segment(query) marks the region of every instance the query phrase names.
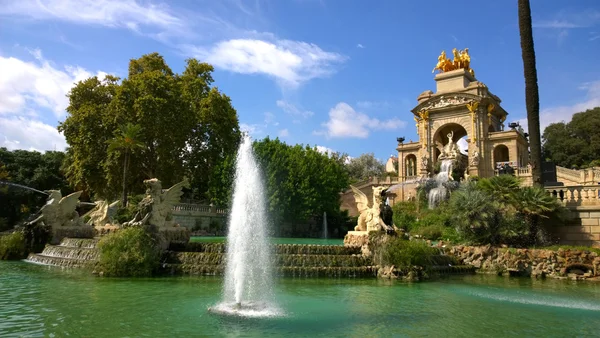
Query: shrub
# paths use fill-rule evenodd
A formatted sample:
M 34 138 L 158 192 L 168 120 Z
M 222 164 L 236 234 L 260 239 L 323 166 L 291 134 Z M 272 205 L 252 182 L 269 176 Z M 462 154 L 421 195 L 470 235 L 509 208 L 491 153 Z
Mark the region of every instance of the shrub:
M 393 265 L 400 270 L 405 271 L 409 270 L 415 266 L 426 267 L 431 265 L 433 255 L 437 254 L 437 250 L 429 246 L 426 242 L 415 240 L 407 240 L 397 237 L 390 239 L 383 248 L 384 250 L 382 258 L 385 265 Z
M 388 236 L 379 232 L 373 232 L 369 234 L 369 247 L 373 255 L 373 261 L 378 265 L 389 266 L 393 265 L 399 270 L 406 273 L 411 270 L 416 266 L 424 268 L 431 265 L 433 256 L 438 253 L 436 249 L 429 246 L 425 241 L 415 240 L 407 240 L 401 237 Z
M 426 239 L 432 240 L 436 240 L 443 239 L 443 236 L 446 228 L 442 225 L 429 225 L 427 226 L 418 228 L 412 232 L 410 233 L 413 235 L 418 235 Z
M 103 275 L 121 277 L 130 276 L 134 277 L 149 276 L 158 268 L 161 252 L 159 248 L 157 239 L 141 227 L 130 227 L 110 234 L 102 238 L 98 245 L 100 253 L 98 267 Z
M 392 208 L 393 212 L 393 222 L 397 227 L 405 229 L 409 231 L 415 227 L 417 218 L 417 207 L 416 202 L 410 201 L 402 201 L 394 204 Z
M 28 252 L 24 235 L 20 232 L 14 232 L 7 235 L 0 235 L 0 260 L 17 260 L 22 259 L 27 257 Z

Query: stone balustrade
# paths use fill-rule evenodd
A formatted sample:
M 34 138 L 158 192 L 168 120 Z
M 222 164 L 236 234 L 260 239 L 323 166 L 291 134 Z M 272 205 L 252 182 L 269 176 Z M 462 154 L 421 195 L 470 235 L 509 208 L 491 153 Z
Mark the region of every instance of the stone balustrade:
M 575 206 L 600 205 L 600 185 L 594 185 L 563 186 L 550 187 L 546 187 L 546 192 L 547 191 L 560 200 L 563 205 L 568 207 Z

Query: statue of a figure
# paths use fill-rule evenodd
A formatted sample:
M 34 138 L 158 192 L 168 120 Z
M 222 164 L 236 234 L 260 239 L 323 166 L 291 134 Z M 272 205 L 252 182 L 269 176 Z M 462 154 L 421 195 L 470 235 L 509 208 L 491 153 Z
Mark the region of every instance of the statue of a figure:
M 373 196 L 372 205 L 370 208 L 367 196 L 359 189 L 351 185 L 350 187 L 353 191 L 359 214 L 358 223 L 354 230 L 357 231 L 376 231 L 380 230 L 393 231 L 393 227 L 386 224 L 381 217 L 382 213 L 382 202 L 384 199 L 386 188 L 379 186 L 373 188 Z
M 179 203 L 181 195 L 183 194 L 182 190 L 184 187 L 189 188 L 189 183 L 186 179 L 163 192 L 160 180 L 154 178 L 143 181 L 148 188 L 146 192 L 146 196 L 139 204 L 140 211 L 134 216 L 134 219 L 123 224 L 124 227 L 133 226 L 139 226 L 152 225 L 158 229 L 174 225 L 171 219 L 172 209 L 175 204 Z
M 429 168 L 429 158 L 425 155 L 421 157 L 421 169 L 424 170 L 428 170 Z
M 94 226 L 103 226 L 114 223 L 113 218 L 116 213 L 120 201 L 116 201 L 110 204 L 106 201 L 102 200 L 97 202 L 94 208 L 84 215 L 89 217 L 87 224 Z
M 458 149 L 457 144 L 453 142 L 453 138 L 454 132 L 452 131 L 447 135 L 448 139 L 448 142 L 444 147 L 438 159 L 442 160 L 445 159 L 453 159 L 457 158 L 458 154 Z
M 480 158 L 479 157 L 479 153 L 476 149 L 473 153 L 470 164 L 473 166 L 477 166 L 479 163 Z
M 83 191 L 76 192 L 64 197 L 59 190 L 48 190 L 49 196 L 45 205 L 40 210 L 41 215 L 29 223 L 29 225 L 33 225 L 39 222 L 43 222 L 44 225 L 49 226 L 53 228 L 65 226 L 78 226 L 83 224 L 76 209 L 79 203 L 79 198 Z

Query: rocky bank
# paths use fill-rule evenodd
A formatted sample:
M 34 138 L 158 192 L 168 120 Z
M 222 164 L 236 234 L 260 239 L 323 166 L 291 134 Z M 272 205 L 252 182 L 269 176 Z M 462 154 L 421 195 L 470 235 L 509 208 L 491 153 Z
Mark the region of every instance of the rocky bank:
M 520 276 L 530 276 L 534 278 L 541 278 L 548 277 L 562 279 L 583 280 L 587 279 L 600 281 L 600 255 L 592 251 L 564 249 L 553 250 L 541 249 L 524 249 L 500 248 L 489 246 L 459 246 L 450 247 L 446 253 L 455 257 L 465 264 L 474 266 L 479 273 L 489 273 L 501 275 Z

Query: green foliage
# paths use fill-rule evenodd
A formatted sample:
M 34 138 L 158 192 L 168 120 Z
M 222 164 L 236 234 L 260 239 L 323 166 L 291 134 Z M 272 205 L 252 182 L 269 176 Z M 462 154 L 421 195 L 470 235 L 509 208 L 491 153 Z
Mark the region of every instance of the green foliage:
M 262 167 L 265 177 L 268 200 L 268 208 L 271 215 L 271 220 L 276 224 L 282 224 L 287 221 L 293 224 L 307 220 L 311 217 L 322 215 L 324 211 L 329 215 L 339 214 L 340 202 L 340 194 L 348 185 L 348 176 L 343 164 L 343 157 L 335 155 L 331 157 L 319 152 L 314 148 L 300 145 L 291 146 L 277 140 L 265 139 L 254 143 L 254 151 Z
M 9 151 L 5 148 L 0 148 L 0 181 L 6 181 L 23 185 L 42 191 L 52 189 L 59 189 L 64 196 L 73 192 L 63 175 L 61 166 L 66 156 L 64 152 L 48 151 L 42 154 L 36 151 L 17 150 Z M 14 227 L 17 223 L 24 220 L 30 213 L 38 210 L 45 202 L 46 196 L 42 194 L 16 187 L 0 185 L 0 219 L 5 219 L 5 223 L 0 225 L 0 231 Z
M 418 218 L 417 208 L 417 204 L 412 201 L 402 201 L 397 203 L 392 206 L 393 216 L 393 223 L 398 227 L 409 231 L 415 228 L 417 218 Z
M 140 141 L 142 130 L 141 126 L 130 123 L 127 124 L 120 126 L 119 129 L 114 138 L 107 141 L 108 145 L 108 149 L 107 149 L 109 156 L 117 152 L 123 156 L 123 166 L 122 173 L 123 171 L 122 188 L 122 199 L 121 206 L 127 206 L 127 175 L 130 156 L 135 153 L 135 152 L 144 148 L 144 144 Z
M 412 235 L 418 235 L 425 239 L 433 240 L 437 240 L 444 239 L 444 235 L 446 231 L 447 227 L 441 224 L 431 224 L 416 228 L 415 231 L 411 232 Z
M 501 175 L 488 178 L 478 179 L 477 188 L 494 198 L 498 202 L 508 207 L 513 206 L 516 202 L 516 194 L 519 192 L 521 183 L 519 179 L 512 175 Z
M 65 164 L 67 177 L 71 184 L 103 198 L 111 198 L 121 192 L 124 185 L 129 192 L 140 193 L 144 191 L 142 180 L 152 177 L 159 177 L 166 188 L 188 176 L 199 198 L 207 198 L 209 178 L 214 168 L 237 148 L 240 134 L 237 114 L 229 98 L 211 86 L 213 66 L 191 59 L 187 60 L 186 69 L 180 74 L 175 74 L 158 53 L 152 53 L 130 61 L 128 77 L 119 82 L 118 78 L 110 75 L 101 81 L 95 77 L 77 83 L 69 93 L 68 117 L 58 127 L 70 146 Z M 140 150 L 127 156 L 128 174 L 123 178 L 124 149 L 116 146 L 109 152 L 109 145 L 114 136 L 120 137 L 119 126 L 127 126 L 129 122 L 144 131 L 139 133 Z
M 366 153 L 368 154 L 363 154 L 356 158 L 352 158 L 345 166 L 349 176 L 351 182 L 357 182 L 368 179 L 372 177 L 380 177 L 384 176 L 385 172 L 385 165 L 377 159 L 373 153 Z
M 27 257 L 28 252 L 24 235 L 20 232 L 14 232 L 7 235 L 0 235 L 0 260 L 18 260 L 23 259 Z
M 135 277 L 150 276 L 158 268 L 161 254 L 157 244 L 157 240 L 149 233 L 141 227 L 130 227 L 110 234 L 102 238 L 98 244 L 98 248 L 100 253 L 98 265 L 98 269 L 102 272 L 104 276 L 125 277 Z
M 400 237 L 396 237 L 386 236 L 381 234 L 370 235 L 369 242 L 370 249 L 373 253 L 374 260 L 376 264 L 386 266 L 395 266 L 399 271 L 407 272 L 416 266 L 421 267 L 426 267 L 432 265 L 433 256 L 438 254 L 437 249 L 431 247 L 425 241 L 417 240 L 407 240 Z
M 120 205 L 115 214 L 114 219 L 119 223 L 123 223 L 132 220 L 139 209 L 138 205 L 145 195 L 143 194 L 139 194 L 137 195 L 132 195 L 128 197 L 129 201 L 125 208 Z
M 597 130 L 600 130 L 600 107 L 596 107 L 579 113 L 574 114 L 570 122 L 566 123 L 562 122 L 550 124 L 543 132 L 543 156 L 560 166 L 571 168 L 584 168 L 588 166 L 598 165 L 600 158 L 600 135 Z

